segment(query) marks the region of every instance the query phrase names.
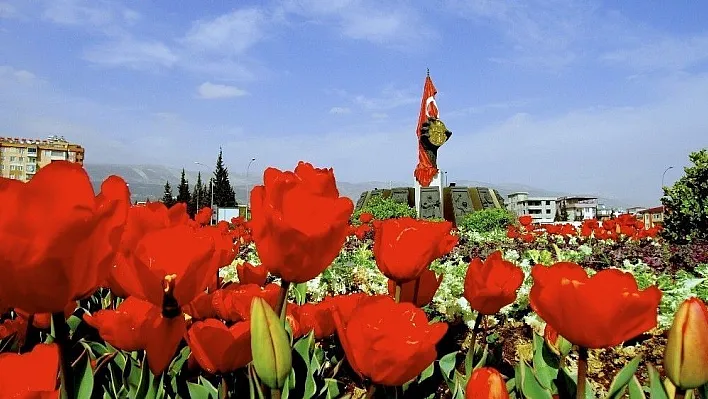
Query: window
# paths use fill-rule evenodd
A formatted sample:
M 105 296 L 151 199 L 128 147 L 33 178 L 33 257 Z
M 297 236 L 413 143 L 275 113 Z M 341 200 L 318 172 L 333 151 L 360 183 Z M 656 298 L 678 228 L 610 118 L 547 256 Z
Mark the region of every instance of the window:
M 529 214 L 533 215 L 537 214 L 541 214 L 541 210 L 537 209 L 531 209 L 530 211 L 529 209 Z
M 22 157 L 18 157 L 18 161 L 20 162 L 24 162 L 24 158 Z
M 51 156 L 54 157 L 64 157 L 66 154 L 66 152 L 62 151 L 53 151 L 55 150 L 51 151 Z
M 546 209 L 546 214 L 550 214 L 551 213 L 551 209 Z
M 16 158 L 15 156 L 10 156 L 10 161 L 13 162 L 17 159 Z
M 14 165 L 10 165 L 10 170 L 12 170 L 10 171 L 15 170 L 16 166 Z
M 35 165 L 31 165 L 31 164 L 26 166 L 26 171 L 29 172 L 34 172 L 35 170 Z
M 21 171 L 23 170 L 23 166 L 18 165 L 17 167 L 16 165 L 16 170 Z

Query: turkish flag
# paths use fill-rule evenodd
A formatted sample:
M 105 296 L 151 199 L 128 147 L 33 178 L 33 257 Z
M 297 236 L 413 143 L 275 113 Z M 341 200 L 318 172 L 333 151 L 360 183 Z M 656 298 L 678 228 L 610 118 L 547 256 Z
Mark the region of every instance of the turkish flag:
M 434 167 L 428 155 L 420 143 L 421 127 L 426 122 L 429 117 L 439 118 L 438 108 L 434 97 L 437 91 L 429 75 L 428 74 L 425 81 L 416 133 L 418 138 L 418 163 L 415 170 L 414 175 L 419 184 L 423 187 L 428 187 L 438 172 L 438 169 Z

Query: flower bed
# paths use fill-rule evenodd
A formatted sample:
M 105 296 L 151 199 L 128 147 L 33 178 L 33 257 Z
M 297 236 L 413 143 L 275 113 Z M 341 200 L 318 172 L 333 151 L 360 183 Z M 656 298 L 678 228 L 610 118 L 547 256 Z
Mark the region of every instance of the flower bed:
M 59 161 L 41 170 L 29 184 L 4 181 L 0 193 L 7 205 L 29 204 L 28 215 L 44 215 L 43 223 L 16 215 L 3 215 L 2 277 L 0 284 L 0 397 L 57 397 L 156 398 L 289 397 L 531 398 L 572 397 L 583 391 L 587 397 L 637 397 L 706 397 L 708 374 L 708 315 L 704 303 L 708 298 L 708 244 L 701 242 L 671 247 L 627 215 L 610 222 L 587 221 L 581 226 L 535 226 L 525 217 L 505 231 L 455 231 L 448 222 L 407 218 L 378 220 L 363 212 L 351 223 L 353 204 L 338 194 L 333 172 L 302 163 L 292 173 L 268 169 L 252 194 L 253 220 L 206 226 L 211 211 L 202 209 L 192 221 L 181 204 L 168 209 L 159 203 L 131 207 L 126 183 L 117 177 L 108 178 L 95 197 L 85 172 L 78 166 Z M 57 196 L 41 195 L 55 189 Z

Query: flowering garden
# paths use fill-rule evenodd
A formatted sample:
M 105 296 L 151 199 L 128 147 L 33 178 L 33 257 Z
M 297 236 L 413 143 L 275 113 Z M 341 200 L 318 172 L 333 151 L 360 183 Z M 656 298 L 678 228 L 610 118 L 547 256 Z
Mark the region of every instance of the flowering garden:
M 538 226 L 525 216 L 506 228 L 487 231 L 454 228 L 449 222 L 419 220 L 408 217 L 379 219 L 367 212 L 354 213 L 352 201 L 339 195 L 332 170 L 301 163 L 293 171 L 265 170 L 262 184 L 251 191 L 252 220 L 236 219 L 210 227 L 211 209 L 205 208 L 190 220 L 182 203 L 168 209 L 161 202 L 132 207 L 127 185 L 120 177 L 109 177 L 96 195 L 82 166 L 57 161 L 40 170 L 28 184 L 0 178 L 0 198 L 6 209 L 0 217 L 2 237 L 0 258 L 0 398 L 540 398 L 708 398 L 708 244 L 698 241 L 672 246 L 629 214 L 602 223 L 590 219 L 577 228 L 569 224 Z

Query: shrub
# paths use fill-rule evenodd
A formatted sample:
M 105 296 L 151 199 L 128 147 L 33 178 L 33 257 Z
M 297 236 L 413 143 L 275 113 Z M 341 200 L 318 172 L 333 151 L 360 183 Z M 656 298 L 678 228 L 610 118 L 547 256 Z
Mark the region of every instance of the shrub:
M 665 238 L 674 243 L 683 243 L 695 240 L 708 240 L 708 197 L 708 149 L 704 149 L 691 153 L 689 157 L 694 166 L 684 168 L 685 174 L 671 187 L 665 187 L 662 202 L 666 209 L 663 234 Z
M 511 224 L 515 223 L 517 218 L 515 214 L 505 209 L 491 208 L 473 212 L 463 217 L 462 221 L 457 227 L 462 232 L 473 232 L 484 233 L 507 228 Z
M 372 214 L 374 218 L 380 220 L 392 218 L 409 217 L 415 218 L 417 214 L 416 210 L 406 204 L 396 202 L 389 198 L 384 198 L 380 196 L 375 196 L 370 199 L 362 209 L 355 211 L 351 218 L 357 222 L 360 214 L 367 212 Z

